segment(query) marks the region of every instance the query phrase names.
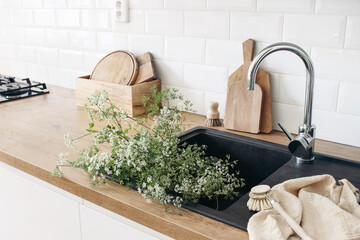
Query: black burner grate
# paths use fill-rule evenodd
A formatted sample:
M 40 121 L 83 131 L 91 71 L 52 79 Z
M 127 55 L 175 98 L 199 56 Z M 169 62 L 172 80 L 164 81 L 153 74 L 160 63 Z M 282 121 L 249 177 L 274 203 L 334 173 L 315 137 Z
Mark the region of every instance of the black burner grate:
M 49 92 L 45 83 L 35 82 L 37 81 L 32 81 L 31 82 L 29 78 L 22 79 L 18 79 L 14 77 L 0 75 L 0 103 L 35 96 L 49 93 Z

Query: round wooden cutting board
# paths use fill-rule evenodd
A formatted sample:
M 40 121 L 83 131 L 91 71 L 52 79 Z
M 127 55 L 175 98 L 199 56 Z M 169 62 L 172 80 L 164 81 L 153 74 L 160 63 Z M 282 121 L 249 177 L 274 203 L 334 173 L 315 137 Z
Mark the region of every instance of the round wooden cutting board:
M 109 54 L 102 59 L 95 67 L 90 77 L 90 79 L 101 81 L 121 84 L 126 85 L 132 85 L 136 81 L 138 73 L 139 66 L 137 61 L 134 55 L 130 52 L 120 50 L 122 51 L 116 51 Z

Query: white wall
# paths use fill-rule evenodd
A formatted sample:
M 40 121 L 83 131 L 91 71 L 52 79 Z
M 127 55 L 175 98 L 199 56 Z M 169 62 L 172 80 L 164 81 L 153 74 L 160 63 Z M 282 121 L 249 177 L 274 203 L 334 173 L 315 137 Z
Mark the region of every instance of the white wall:
M 208 100 L 218 100 L 223 117 L 226 94 L 227 76 L 242 64 L 242 42 L 248 38 L 252 38 L 257 41 L 257 51 L 274 42 L 287 41 L 299 44 L 310 54 L 314 62 L 316 78 L 315 85 L 314 122 L 317 126 L 317 137 L 350 145 L 360 146 L 360 77 L 358 71 L 360 64 L 360 0 L 295 0 L 291 1 L 279 0 L 130 0 L 130 23 L 126 24 L 114 22 L 111 15 L 112 0 L 2 0 L 0 12 L 0 68 L 2 73 L 25 77 L 29 76 L 33 79 L 67 87 L 73 87 L 74 78 L 80 75 L 90 73 L 98 60 L 108 52 L 119 49 L 127 49 L 138 55 L 150 50 L 155 58 L 156 70 L 164 85 L 180 88 L 184 95 L 194 102 L 200 114 L 205 114 Z M 261 66 L 272 74 L 273 102 L 274 123 L 282 120 L 294 133 L 302 121 L 303 111 L 305 76 L 305 67 L 295 55 L 284 53 L 273 53 Z

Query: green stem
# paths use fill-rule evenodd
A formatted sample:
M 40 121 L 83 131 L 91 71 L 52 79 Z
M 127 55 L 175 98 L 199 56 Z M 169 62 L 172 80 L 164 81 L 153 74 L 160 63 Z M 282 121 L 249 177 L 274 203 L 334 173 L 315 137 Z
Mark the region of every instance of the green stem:
M 86 134 L 85 134 L 77 138 L 73 139 L 73 141 L 76 141 L 91 134 L 93 133 L 88 133 Z

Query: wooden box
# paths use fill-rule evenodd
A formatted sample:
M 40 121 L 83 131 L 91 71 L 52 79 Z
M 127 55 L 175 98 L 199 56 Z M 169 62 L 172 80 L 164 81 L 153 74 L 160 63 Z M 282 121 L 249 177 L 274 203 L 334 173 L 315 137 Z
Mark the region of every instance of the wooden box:
M 79 106 L 83 106 L 89 101 L 87 100 L 95 89 L 95 91 L 107 90 L 109 98 L 117 107 L 121 107 L 131 116 L 137 116 L 146 112 L 143 105 L 143 96 L 150 96 L 152 87 L 156 85 L 159 90 L 161 89 L 161 80 L 157 79 L 147 82 L 138 84 L 131 86 L 94 80 L 90 79 L 90 75 L 86 75 L 88 76 L 83 76 L 76 79 L 76 104 Z

